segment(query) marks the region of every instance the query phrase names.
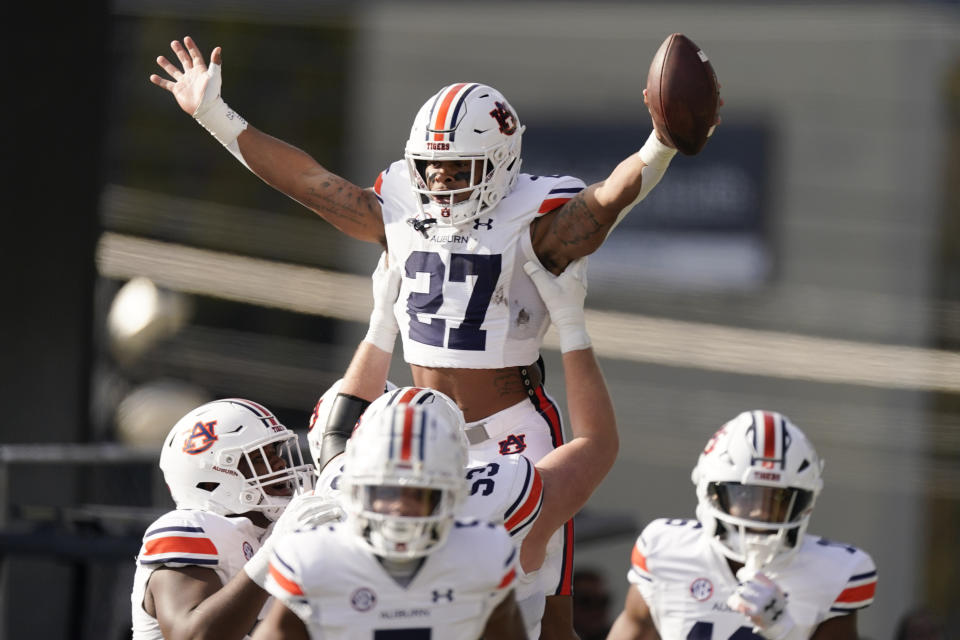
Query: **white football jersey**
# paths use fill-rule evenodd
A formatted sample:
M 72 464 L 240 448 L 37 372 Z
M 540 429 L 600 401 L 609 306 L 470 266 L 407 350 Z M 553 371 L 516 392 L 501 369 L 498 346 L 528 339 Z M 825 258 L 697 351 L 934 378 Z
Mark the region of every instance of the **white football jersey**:
M 516 573 L 518 554 L 503 526 L 476 521 L 457 521 L 443 545 L 428 555 L 409 584 L 401 586 L 384 568 L 373 553 L 361 543 L 347 522 L 289 534 L 279 541 L 271 561 L 266 589 L 302 619 L 312 638 L 336 640 L 401 637 L 408 638 L 441 638 L 453 640 L 477 640 L 481 635 L 491 612 L 512 590 Z
M 582 181 L 572 177 L 519 175 L 515 188 L 487 215 L 455 227 L 433 225 L 421 232 L 412 225 L 419 215 L 405 160 L 395 162 L 377 178 L 374 190 L 382 206 L 390 263 L 403 265 L 404 277 L 394 311 L 399 324 L 406 362 L 422 366 L 488 369 L 527 365 L 537 360 L 549 317 L 535 286 L 522 267 L 527 260 L 540 264 L 531 244 L 530 225 L 535 218 L 562 205 L 586 187 Z
M 460 510 L 461 516 L 486 520 L 505 526 L 518 550 L 540 513 L 543 497 L 543 487 L 541 477 L 535 466 L 523 455 L 500 456 L 493 462 L 482 464 L 472 460 L 466 474 L 470 488 L 467 497 Z M 516 583 L 516 597 L 530 638 L 539 638 L 540 626 L 545 606 L 546 585 L 542 584 L 540 571 L 525 573 L 518 564 L 518 575 Z
M 138 556 L 131 601 L 134 640 L 163 640 L 158 622 L 143 609 L 143 600 L 148 580 L 153 571 L 160 567 L 178 567 L 195 566 L 213 569 L 224 585 L 239 572 L 248 559 L 260 548 L 264 530 L 253 525 L 249 519 L 241 517 L 227 517 L 199 510 L 174 510 L 162 516 L 147 528 Z
M 752 632 L 753 625 L 747 617 L 729 608 L 725 602 L 738 587 L 738 583 L 725 558 L 713 548 L 698 521 L 683 519 L 659 519 L 650 523 L 640 535 L 633 549 L 628 580 L 636 586 L 647 603 L 662 640 L 728 640 L 736 635 L 737 640 L 763 639 Z M 815 535 L 805 534 L 799 549 L 782 561 L 776 561 L 762 570 L 788 595 L 788 609 L 803 637 L 810 637 L 820 623 L 830 618 L 846 614 L 869 605 L 875 593 L 877 574 L 873 561 L 867 553 L 852 546 L 831 542 Z

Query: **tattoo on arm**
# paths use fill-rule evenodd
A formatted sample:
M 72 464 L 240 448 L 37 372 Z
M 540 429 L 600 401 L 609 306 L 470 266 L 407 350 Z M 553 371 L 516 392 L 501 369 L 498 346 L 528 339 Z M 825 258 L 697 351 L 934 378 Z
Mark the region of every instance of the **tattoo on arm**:
M 551 232 L 562 246 L 576 246 L 586 244 L 600 243 L 605 238 L 606 232 L 610 224 L 601 222 L 588 205 L 582 191 L 567 203 L 563 207 L 558 213 L 551 227 Z
M 348 188 L 343 182 L 329 179 L 323 181 L 317 186 L 308 188 L 309 197 L 306 203 L 313 210 L 325 212 L 330 218 L 332 224 L 335 218 L 356 224 L 362 224 L 370 217 L 371 213 L 369 203 L 365 201 L 364 192 L 360 191 L 352 196 L 347 192 Z M 355 191 L 357 189 L 351 185 L 350 189 Z

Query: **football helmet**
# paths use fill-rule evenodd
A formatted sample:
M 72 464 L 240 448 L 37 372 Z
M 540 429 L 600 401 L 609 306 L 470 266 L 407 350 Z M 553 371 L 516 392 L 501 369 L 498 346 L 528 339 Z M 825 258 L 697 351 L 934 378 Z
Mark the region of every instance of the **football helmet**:
M 425 401 L 418 403 L 386 401 L 364 413 L 346 447 L 343 474 L 341 478 L 342 496 L 348 524 L 363 543 L 376 555 L 393 560 L 413 559 L 424 556 L 444 543 L 453 524 L 455 513 L 465 496 L 466 441 L 458 424 L 451 420 L 451 414 L 430 390 L 418 389 Z M 411 500 L 415 502 L 416 509 L 409 509 Z
M 780 557 L 784 557 L 796 551 L 806 530 L 816 499 L 823 486 L 822 475 L 823 463 L 804 433 L 787 418 L 777 412 L 756 410 L 743 412 L 722 426 L 712 437 L 701 454 L 691 476 L 698 497 L 697 516 L 716 549 L 728 558 L 756 569 Z
M 273 521 L 278 517 L 294 494 L 311 487 L 312 479 L 311 467 L 303 463 L 296 433 L 288 429 L 265 407 L 246 399 L 233 398 L 209 402 L 189 412 L 174 425 L 165 440 L 160 457 L 160 466 L 177 508 L 205 510 L 222 515 L 234 515 L 258 510 Z
M 500 92 L 486 85 L 475 83 L 458 83 L 444 87 L 422 106 L 415 118 L 405 150 L 411 182 L 420 214 L 425 218 L 432 218 L 440 225 L 457 226 L 474 219 L 497 205 L 514 188 L 520 169 L 521 138 L 525 127 L 521 125 L 515 111 Z M 468 187 L 440 192 L 430 190 L 424 172 L 428 162 L 469 161 L 471 169 Z
M 307 439 L 311 458 L 318 471 L 320 471 L 321 455 L 324 431 L 329 418 L 331 409 L 343 383 L 342 377 L 329 387 L 318 400 L 309 421 Z M 384 393 L 397 389 L 397 385 L 388 380 L 384 387 Z

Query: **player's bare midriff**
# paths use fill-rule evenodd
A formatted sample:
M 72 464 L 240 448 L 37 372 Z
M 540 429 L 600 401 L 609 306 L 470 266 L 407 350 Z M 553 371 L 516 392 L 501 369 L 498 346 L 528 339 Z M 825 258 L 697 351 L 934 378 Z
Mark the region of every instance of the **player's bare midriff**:
M 527 399 L 528 393 L 521 374 L 522 367 L 510 367 L 495 369 L 440 368 L 411 365 L 414 382 L 417 386 L 433 388 L 444 393 L 452 398 L 462 410 L 467 422 L 478 421 Z M 530 388 L 536 388 L 541 382 L 541 374 L 538 366 L 533 363 L 526 368 L 530 379 Z

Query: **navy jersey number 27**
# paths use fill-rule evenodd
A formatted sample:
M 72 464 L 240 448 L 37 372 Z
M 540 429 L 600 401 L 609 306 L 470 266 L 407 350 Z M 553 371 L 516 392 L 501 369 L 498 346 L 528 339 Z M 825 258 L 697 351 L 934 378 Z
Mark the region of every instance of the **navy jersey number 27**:
M 449 274 L 440 254 L 434 252 L 414 251 L 409 256 L 405 265 L 405 277 L 415 280 L 420 272 L 428 275 L 428 290 L 424 292 L 411 292 L 407 300 L 407 312 L 410 317 L 410 339 L 424 344 L 456 350 L 483 351 L 486 345 L 486 331 L 481 328 L 501 270 L 502 259 L 500 254 L 450 254 Z M 435 317 L 425 322 L 418 318 L 436 314 L 443 304 L 443 289 L 446 282 L 466 284 L 468 276 L 475 276 L 473 289 L 467 304 L 465 314 L 458 327 L 447 328 L 446 319 Z

